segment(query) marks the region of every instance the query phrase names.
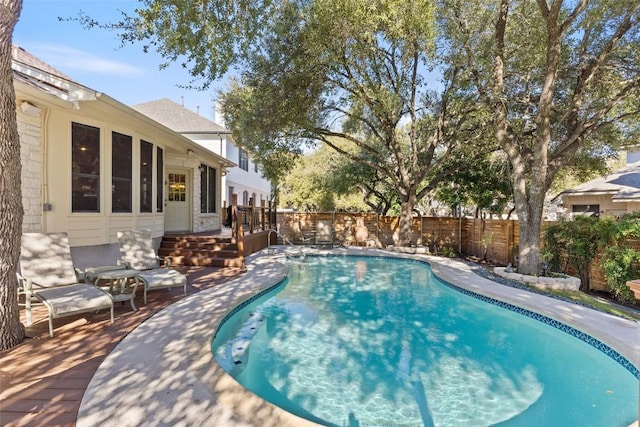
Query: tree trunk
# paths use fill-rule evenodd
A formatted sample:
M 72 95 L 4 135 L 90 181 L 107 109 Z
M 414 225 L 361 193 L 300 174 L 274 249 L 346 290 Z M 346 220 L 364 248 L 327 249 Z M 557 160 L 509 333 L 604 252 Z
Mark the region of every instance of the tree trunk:
M 18 305 L 16 273 L 20 249 L 23 215 L 21 184 L 20 142 L 17 127 L 15 90 L 13 84 L 13 75 L 11 67 L 12 53 L 12 35 L 22 7 L 22 0 L 1 0 L 0 5 L 0 172 L 0 233 L 0 351 L 11 348 L 21 343 L 24 338 L 24 329 L 20 322 Z
M 585 292 L 589 292 L 590 290 L 590 263 L 585 264 L 587 265 L 582 265 L 579 269 L 579 276 L 581 280 L 579 290 Z
M 402 201 L 401 210 L 398 220 L 398 225 L 393 235 L 394 246 L 408 246 L 411 242 L 412 234 L 411 236 L 411 231 L 413 219 L 413 210 L 416 204 L 417 199 L 415 190 L 411 190 L 406 198 L 406 199 Z
M 519 258 L 517 268 L 519 273 L 531 275 L 539 274 L 540 258 L 541 228 L 541 218 L 536 219 L 530 218 L 529 221 L 519 221 L 520 236 L 519 241 Z

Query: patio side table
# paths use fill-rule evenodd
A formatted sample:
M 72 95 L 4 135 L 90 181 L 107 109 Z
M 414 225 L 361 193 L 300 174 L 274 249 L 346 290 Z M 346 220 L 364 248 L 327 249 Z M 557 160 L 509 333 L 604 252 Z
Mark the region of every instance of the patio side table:
M 134 311 L 137 311 L 134 300 L 137 287 L 139 282 L 136 277 L 138 272 L 133 269 L 125 269 L 100 271 L 95 273 L 94 284 L 99 287 L 108 291 L 112 296 L 114 302 L 125 301 L 129 300 L 131 306 Z M 99 285 L 99 281 L 105 281 L 109 282 L 108 289 L 106 285 Z

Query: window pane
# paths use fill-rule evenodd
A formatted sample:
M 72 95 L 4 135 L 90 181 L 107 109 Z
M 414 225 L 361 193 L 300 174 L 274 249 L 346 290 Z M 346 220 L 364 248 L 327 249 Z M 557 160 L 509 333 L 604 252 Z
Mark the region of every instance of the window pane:
M 168 187 L 168 201 L 186 201 L 186 175 L 182 174 L 169 174 Z
M 590 216 L 599 216 L 600 209 L 600 205 L 572 205 L 572 212 L 575 214 L 582 214 Z
M 163 161 L 163 149 L 157 146 L 157 153 L 156 151 L 157 159 L 157 212 L 163 212 L 164 200 L 164 194 Z
M 99 191 L 100 185 L 100 129 L 93 127 L 76 123 L 72 123 L 72 212 L 100 212 L 100 195 Z
M 216 211 L 216 169 L 212 168 L 208 168 L 209 177 L 208 202 L 208 212 L 215 213 Z
M 114 132 L 112 132 L 112 212 L 132 212 L 132 137 Z
M 239 162 L 238 166 L 242 169 L 246 171 L 248 171 L 248 154 L 245 150 L 241 149 L 239 149 Z
M 152 197 L 153 175 L 153 144 L 142 140 L 140 142 L 140 212 L 152 212 Z
M 200 194 L 201 213 L 205 213 L 208 212 L 208 202 L 207 198 L 208 190 L 207 192 L 208 186 L 208 181 L 207 177 L 208 171 L 208 167 L 202 163 L 200 166 L 200 181 L 201 185 Z

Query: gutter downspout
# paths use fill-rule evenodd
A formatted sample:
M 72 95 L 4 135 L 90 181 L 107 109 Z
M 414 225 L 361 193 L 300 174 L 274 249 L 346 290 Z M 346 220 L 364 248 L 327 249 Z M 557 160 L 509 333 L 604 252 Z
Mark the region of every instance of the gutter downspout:
M 48 125 L 50 113 L 50 108 L 45 108 L 41 122 L 42 140 L 43 147 L 42 160 L 42 166 L 41 170 L 42 176 L 42 199 L 43 203 L 42 207 L 41 226 L 42 233 L 47 233 L 47 222 L 45 217 L 50 210 L 49 205 L 48 167 L 48 146 L 49 142 L 48 133 Z

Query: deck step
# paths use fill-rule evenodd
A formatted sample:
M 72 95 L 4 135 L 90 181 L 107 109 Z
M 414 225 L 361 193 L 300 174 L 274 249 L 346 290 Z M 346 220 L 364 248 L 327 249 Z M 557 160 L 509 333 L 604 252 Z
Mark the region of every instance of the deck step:
M 240 256 L 239 250 L 221 249 L 212 250 L 200 249 L 195 250 L 191 249 L 178 248 L 172 249 L 160 248 L 158 252 L 159 256 L 163 258 L 166 257 L 210 257 L 212 256 L 222 258 L 234 258 Z
M 163 258 L 170 258 L 172 265 L 189 266 L 241 267 L 244 267 L 244 259 L 238 250 L 238 247 L 234 240 L 226 236 L 217 236 L 193 234 L 194 235 L 180 234 L 174 235 L 168 234 L 163 237 L 158 251 L 158 255 Z
M 171 259 L 172 265 L 191 266 L 225 267 L 235 267 L 240 268 L 244 267 L 244 261 L 243 257 L 228 258 L 218 257 L 194 257 L 174 256 L 170 256 L 169 259 Z
M 237 243 L 213 243 L 191 242 L 168 242 L 163 240 L 160 245 L 160 249 L 167 250 L 181 249 L 182 250 L 203 250 L 207 251 L 226 250 L 237 250 Z

